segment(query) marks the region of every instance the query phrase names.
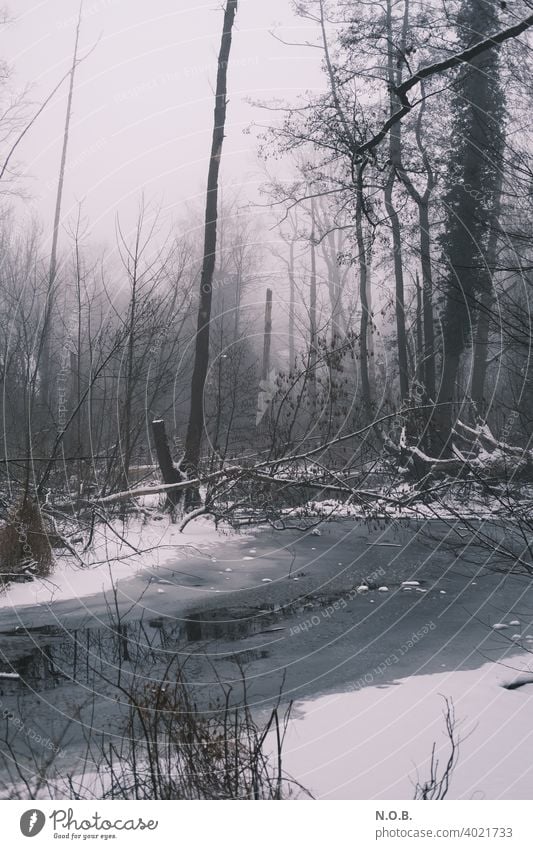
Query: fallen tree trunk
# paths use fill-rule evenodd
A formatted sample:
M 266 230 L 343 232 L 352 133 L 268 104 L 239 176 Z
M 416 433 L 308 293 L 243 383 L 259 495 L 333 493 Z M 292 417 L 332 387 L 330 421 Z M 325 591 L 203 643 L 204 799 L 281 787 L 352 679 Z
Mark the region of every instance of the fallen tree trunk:
M 165 428 L 165 424 L 163 420 L 154 420 L 152 423 L 152 431 L 157 458 L 162 478 L 165 484 L 173 484 L 180 483 L 183 479 L 183 477 L 175 465 L 172 460 Z M 180 500 L 182 493 L 180 490 L 168 490 L 165 509 L 172 509 L 176 507 Z

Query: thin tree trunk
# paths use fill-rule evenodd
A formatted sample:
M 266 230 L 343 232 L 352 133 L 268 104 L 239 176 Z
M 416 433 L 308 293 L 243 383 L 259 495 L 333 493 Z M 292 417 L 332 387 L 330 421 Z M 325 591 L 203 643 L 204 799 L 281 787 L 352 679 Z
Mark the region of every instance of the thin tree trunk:
M 288 324 L 289 346 L 289 367 L 291 371 L 295 366 L 295 280 L 294 247 L 294 242 L 290 241 L 289 267 L 288 271 L 289 279 L 289 309 Z
M 256 427 L 262 427 L 264 433 L 266 430 L 266 423 L 269 419 L 266 415 L 270 410 L 270 406 L 272 399 L 272 388 L 269 382 L 269 377 L 271 366 L 271 348 L 272 326 L 272 289 L 267 289 L 266 295 L 264 324 L 263 353 L 261 373 L 261 379 L 259 387 L 258 399 L 256 415 Z
M 416 275 L 416 338 L 417 344 L 416 359 L 417 367 L 416 369 L 418 381 L 422 378 L 424 365 L 423 363 L 424 351 L 423 323 L 423 314 L 422 289 L 418 273 Z
M 371 249 L 367 245 L 366 250 L 366 298 L 368 318 L 367 337 L 368 361 L 368 375 L 370 390 L 370 395 L 371 401 L 375 396 L 376 379 L 375 374 L 375 353 L 373 312 L 372 297 L 372 281 L 371 277 L 372 263 Z
M 62 205 L 72 110 L 76 69 L 78 64 L 78 54 L 83 5 L 83 0 L 81 0 L 79 10 L 71 70 L 62 150 L 56 199 L 47 291 L 43 322 L 42 335 L 41 400 L 45 405 L 49 405 L 51 400 L 51 341 L 50 336 L 52 315 L 54 306 L 57 271 L 57 258 Z
M 392 197 L 394 182 L 394 173 L 392 169 L 385 190 L 385 205 L 388 217 L 391 223 L 393 251 L 393 263 L 395 279 L 395 306 L 400 387 L 400 395 L 403 401 L 409 394 L 409 387 L 405 309 L 404 281 L 403 272 L 401 237 L 401 229 L 398 215 L 393 204 Z
M 271 337 L 272 335 L 272 298 L 273 294 L 271 289 L 267 289 L 266 295 L 265 312 L 264 337 L 263 359 L 262 366 L 262 380 L 267 382 L 270 369 Z
M 239 337 L 240 318 L 242 294 L 242 269 L 239 268 L 236 275 L 235 298 L 235 308 L 234 319 L 233 340 L 235 344 Z
M 484 416 L 486 411 L 485 387 L 487 368 L 487 358 L 490 326 L 491 310 L 493 303 L 493 286 L 482 293 L 480 310 L 473 348 L 473 359 L 471 383 L 471 397 L 478 414 Z M 496 263 L 497 235 L 497 223 L 500 205 L 499 199 L 495 213 L 495 217 L 492 223 L 487 248 L 487 263 L 490 274 Z
M 492 293 L 484 292 L 481 298 L 481 305 L 473 348 L 473 358 L 471 384 L 471 398 L 475 405 L 475 413 L 484 417 L 486 410 L 485 387 L 487 367 L 487 353 L 489 337 L 490 319 L 490 311 L 492 304 Z
M 435 185 L 433 171 L 422 136 L 423 118 L 425 110 L 425 100 L 423 100 L 419 112 L 415 132 L 417 146 L 421 155 L 426 175 L 426 185 L 423 195 L 419 192 L 402 166 L 396 171 L 418 209 L 420 257 L 422 276 L 421 299 L 421 321 L 423 333 L 423 345 L 420 357 L 420 368 L 417 375 L 424 385 L 424 404 L 435 402 L 437 393 L 436 386 L 435 339 L 433 308 L 433 281 L 431 259 L 431 242 L 429 212 L 430 199 Z M 431 426 L 425 428 L 425 440 L 428 450 L 433 451 L 434 431 L 433 420 Z M 423 98 L 425 94 L 424 83 L 421 83 L 421 91 Z M 432 417 L 428 415 L 428 424 Z
M 409 394 L 409 385 L 404 285 L 401 234 L 399 218 L 393 203 L 393 192 L 396 175 L 396 169 L 401 166 L 401 125 L 397 124 L 391 130 L 389 140 L 390 172 L 385 188 L 384 197 L 387 214 L 391 223 L 393 251 L 393 263 L 395 279 L 395 305 L 397 336 L 397 341 L 401 399 L 405 400 Z M 393 87 L 401 82 L 401 69 L 395 76 L 394 67 L 394 42 L 393 38 L 391 0 L 387 0 L 387 9 L 386 13 L 388 44 L 388 73 L 390 89 L 390 115 L 397 110 L 397 98 L 394 94 Z M 408 7 L 406 2 L 402 41 L 405 41 L 405 35 Z
M 317 374 L 316 374 L 318 354 L 317 347 L 317 278 L 316 255 L 315 211 L 313 199 L 311 207 L 311 212 L 312 226 L 310 238 L 310 252 L 311 264 L 310 287 L 310 325 L 309 330 L 310 334 L 309 345 L 309 395 L 311 410 L 313 416 L 316 410 L 317 394 Z
M 345 336 L 346 332 L 347 324 L 342 301 L 343 288 L 338 259 L 338 252 L 334 232 L 330 231 L 326 235 L 327 243 L 323 241 L 323 257 L 326 263 L 328 272 L 328 292 L 330 300 L 331 310 L 331 339 L 332 345 Z
M 232 33 L 237 7 L 237 0 L 228 0 L 225 8 L 223 28 L 218 64 L 212 144 L 208 173 L 206 203 L 203 261 L 201 276 L 194 364 L 191 386 L 191 402 L 184 457 L 182 467 L 189 477 L 193 477 L 197 474 L 200 458 L 200 451 L 204 422 L 204 391 L 209 361 L 210 325 L 212 298 L 212 288 L 216 257 L 219 177 L 221 159 L 225 130 L 227 106 L 227 75 L 232 39 Z M 196 506 L 199 501 L 199 492 L 188 493 L 187 506 Z
M 428 201 L 424 198 L 418 208 L 419 212 L 420 244 L 422 276 L 422 303 L 424 338 L 424 383 L 427 400 L 436 401 L 436 393 L 435 342 L 433 307 L 433 286 L 430 245 L 430 231 Z
M 364 165 L 358 169 L 357 180 L 356 213 L 356 236 L 358 252 L 360 294 L 361 302 L 360 351 L 361 373 L 362 399 L 365 409 L 369 411 L 372 401 L 372 397 L 369 373 L 369 360 L 368 341 L 370 316 L 369 311 L 367 286 L 368 278 L 367 253 L 364 236 L 362 219 L 364 198 L 363 197 L 363 175 Z
M 122 427 L 124 434 L 123 442 L 124 448 L 122 455 L 122 484 L 124 488 L 128 487 L 129 468 L 131 463 L 132 443 L 132 417 L 133 373 L 135 353 L 137 310 L 138 266 L 140 233 L 142 224 L 140 220 L 138 227 L 134 257 L 131 283 L 132 287 L 129 309 L 129 331 L 127 348 L 125 392 Z

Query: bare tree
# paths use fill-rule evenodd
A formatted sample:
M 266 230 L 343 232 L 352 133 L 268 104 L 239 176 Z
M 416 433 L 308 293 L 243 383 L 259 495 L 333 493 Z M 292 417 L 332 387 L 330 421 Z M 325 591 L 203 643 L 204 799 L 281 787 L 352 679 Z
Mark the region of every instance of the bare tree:
M 48 286 L 45 306 L 41 339 L 42 351 L 41 378 L 41 397 L 45 405 L 50 404 L 51 348 L 51 321 L 53 313 L 57 284 L 58 247 L 63 195 L 73 102 L 76 69 L 79 63 L 79 44 L 83 7 L 83 0 L 80 1 L 72 61 L 69 77 L 70 78 L 62 149 L 56 198 L 50 259 Z
M 237 7 L 237 0 L 227 0 L 224 16 L 222 37 L 218 61 L 213 137 L 208 173 L 206 205 L 203 263 L 200 284 L 197 330 L 193 373 L 191 383 L 191 402 L 184 457 L 182 463 L 183 471 L 192 478 L 197 474 L 204 423 L 204 400 L 203 396 L 209 361 L 210 324 L 214 269 L 215 271 L 217 239 L 218 193 L 218 183 L 225 129 L 227 105 L 227 76 L 232 40 L 232 33 Z M 198 502 L 200 496 L 189 493 L 188 502 L 189 507 Z

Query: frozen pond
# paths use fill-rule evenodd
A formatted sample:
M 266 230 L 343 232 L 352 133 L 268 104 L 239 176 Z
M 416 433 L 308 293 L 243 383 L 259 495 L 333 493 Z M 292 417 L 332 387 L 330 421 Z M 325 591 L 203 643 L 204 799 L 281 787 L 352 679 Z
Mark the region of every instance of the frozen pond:
M 125 686 L 134 679 L 147 685 L 160 680 L 170 659 L 177 657 L 187 662 L 187 678 L 197 702 L 208 710 L 220 692 L 220 682 L 232 686 L 234 700 L 239 701 L 241 674 L 245 670 L 250 704 L 259 712 L 272 705 L 282 687 L 285 701 L 315 698 L 321 694 L 368 690 L 377 693 L 394 681 L 478 670 L 488 661 L 515 654 L 533 644 L 533 596 L 529 578 L 489 571 L 485 552 L 463 549 L 469 537 L 461 526 L 451 537 L 444 523 L 395 522 L 366 524 L 348 520 L 321 525 L 320 532 L 260 530 L 173 563 L 171 559 L 157 569 L 148 568 L 119 582 L 116 596 L 101 593 L 45 605 L 0 610 L 1 698 L 13 749 L 3 754 L 27 764 L 53 743 L 61 749 L 62 763 L 73 769 L 92 737 L 118 738 L 123 702 L 116 695 L 116 681 Z M 381 715 L 396 711 L 392 700 L 379 698 Z M 292 757 L 295 768 L 308 772 L 299 759 Z M 358 692 L 351 696 L 366 700 L 376 697 Z M 437 705 L 435 722 L 443 720 Z

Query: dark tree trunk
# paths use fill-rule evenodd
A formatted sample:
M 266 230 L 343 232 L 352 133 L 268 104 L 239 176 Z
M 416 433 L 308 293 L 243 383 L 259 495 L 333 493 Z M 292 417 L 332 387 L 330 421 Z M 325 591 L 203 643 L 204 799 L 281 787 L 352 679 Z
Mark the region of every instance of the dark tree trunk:
M 481 295 L 481 306 L 473 348 L 473 356 L 471 386 L 471 397 L 475 407 L 474 414 L 485 416 L 487 408 L 485 393 L 485 387 L 487 368 L 487 357 L 489 340 L 491 313 L 494 301 L 493 284 Z M 487 256 L 488 271 L 491 275 L 496 264 L 497 242 L 497 220 L 500 209 L 495 210 L 495 219 L 492 225 L 488 243 Z
M 169 447 L 166 432 L 164 420 L 156 420 L 152 422 L 152 431 L 157 458 L 163 481 L 164 484 L 180 483 L 183 477 L 173 463 Z M 182 493 L 169 491 L 167 495 L 166 509 L 172 509 L 178 504 Z
M 401 229 L 398 215 L 394 206 L 392 196 L 394 184 L 394 172 L 392 170 L 385 189 L 385 207 L 391 224 L 393 251 L 393 263 L 395 278 L 395 306 L 400 387 L 400 395 L 402 400 L 407 399 L 409 395 L 409 383 L 405 310 L 405 301 L 401 233 Z
M 67 159 L 76 70 L 78 63 L 78 54 L 83 5 L 82 0 L 79 9 L 70 77 L 62 150 L 57 189 L 48 280 L 42 330 L 41 347 L 41 384 L 40 393 L 42 402 L 45 406 L 49 406 L 51 402 L 52 354 L 51 347 L 51 329 L 57 282 L 57 258 L 63 194 Z
M 471 398 L 475 405 L 474 414 L 484 417 L 487 409 L 485 394 L 485 387 L 487 367 L 487 352 L 489 339 L 490 319 L 490 311 L 492 304 L 492 295 L 487 292 L 481 296 L 481 309 L 477 324 L 476 333 L 473 349 L 472 374 L 471 381 Z
M 416 320 L 417 364 L 417 379 L 420 380 L 423 376 L 424 362 L 423 364 L 424 352 L 423 319 L 422 289 L 418 274 L 417 272 L 416 279 Z
M 407 399 L 409 395 L 409 384 L 404 284 L 401 233 L 400 221 L 393 200 L 393 193 L 397 172 L 401 167 L 401 153 L 402 149 L 401 132 L 401 124 L 399 123 L 390 130 L 389 144 L 390 170 L 384 193 L 385 208 L 391 224 L 393 253 L 393 264 L 395 279 L 395 304 L 400 392 L 401 400 Z M 388 74 L 390 89 L 390 115 L 394 114 L 398 107 L 398 99 L 392 88 L 401 82 L 401 65 L 395 74 L 394 47 L 391 0 L 387 0 L 386 19 L 387 23 L 388 59 Z M 405 45 L 409 6 L 406 1 L 405 6 L 401 48 Z
M 450 453 L 457 377 L 462 356 L 471 338 L 480 303 L 492 290 L 492 279 L 486 256 L 488 249 L 487 240 L 493 226 L 499 199 L 501 159 L 503 144 L 504 95 L 499 78 L 498 47 L 474 58 L 461 72 L 455 88 L 455 114 L 453 132 L 456 144 L 450 156 L 448 191 L 446 197 L 447 218 L 442 242 L 447 270 L 445 285 L 446 299 L 442 317 L 443 337 L 443 370 L 438 402 L 437 418 L 443 450 Z M 479 40 L 497 27 L 499 3 L 494 0 L 463 0 L 459 18 L 462 40 L 468 44 Z
M 263 356 L 262 362 L 261 377 L 258 396 L 258 403 L 256 415 L 256 426 L 261 428 L 265 434 L 268 429 L 267 425 L 272 397 L 272 389 L 269 380 L 271 357 L 272 321 L 272 289 L 267 289 L 266 295 L 264 325 Z
M 431 261 L 429 211 L 427 198 L 423 198 L 418 208 L 419 212 L 420 242 L 422 277 L 422 306 L 424 338 L 424 367 L 423 371 L 426 400 L 435 401 L 436 397 L 435 339 L 433 307 L 433 285 Z
M 317 338 L 317 279 L 316 256 L 315 213 L 313 201 L 311 211 L 312 223 L 312 227 L 310 239 L 311 268 L 310 283 L 310 311 L 309 315 L 310 319 L 309 380 L 309 397 L 312 416 L 316 412 L 317 395 L 317 361 L 318 357 Z
M 294 252 L 294 243 L 292 240 L 290 244 L 289 266 L 288 270 L 289 280 L 289 310 L 288 319 L 289 351 L 289 367 L 291 371 L 295 366 L 295 303 L 296 299 L 295 294 L 295 275 Z
M 417 147 L 421 155 L 426 175 L 426 186 L 422 195 L 416 188 L 403 166 L 397 172 L 409 194 L 417 206 L 419 222 L 420 259 L 422 275 L 422 306 L 424 343 L 422 377 L 425 392 L 424 402 L 434 402 L 436 398 L 435 335 L 434 326 L 433 299 L 433 279 L 431 257 L 431 241 L 429 212 L 430 200 L 435 184 L 434 174 L 423 138 L 422 126 L 425 109 L 425 100 L 423 100 L 420 108 L 415 132 Z M 422 97 L 426 96 L 423 83 L 421 89 Z
M 227 75 L 232 39 L 232 33 L 237 7 L 237 0 L 228 0 L 225 10 L 221 45 L 219 54 L 214 116 L 214 126 L 207 184 L 203 262 L 201 275 L 194 365 L 191 386 L 191 402 L 184 457 L 182 467 L 189 477 L 195 477 L 198 472 L 202 435 L 204 427 L 204 391 L 209 361 L 210 326 L 213 278 L 216 260 L 219 174 L 224 137 L 227 107 Z M 196 506 L 199 501 L 199 493 L 188 489 L 187 506 Z
M 272 296 L 273 294 L 271 289 L 267 289 L 266 295 L 265 312 L 264 339 L 264 344 L 262 370 L 262 380 L 267 382 L 270 369 L 270 356 L 271 348 L 272 326 Z
M 371 388 L 369 374 L 369 350 L 368 343 L 370 316 L 369 311 L 367 283 L 368 279 L 367 252 L 364 237 L 362 220 L 364 199 L 363 194 L 363 167 L 358 168 L 357 183 L 356 210 L 356 236 L 358 252 L 359 278 L 361 305 L 360 350 L 362 397 L 364 408 L 369 411 L 372 401 Z

